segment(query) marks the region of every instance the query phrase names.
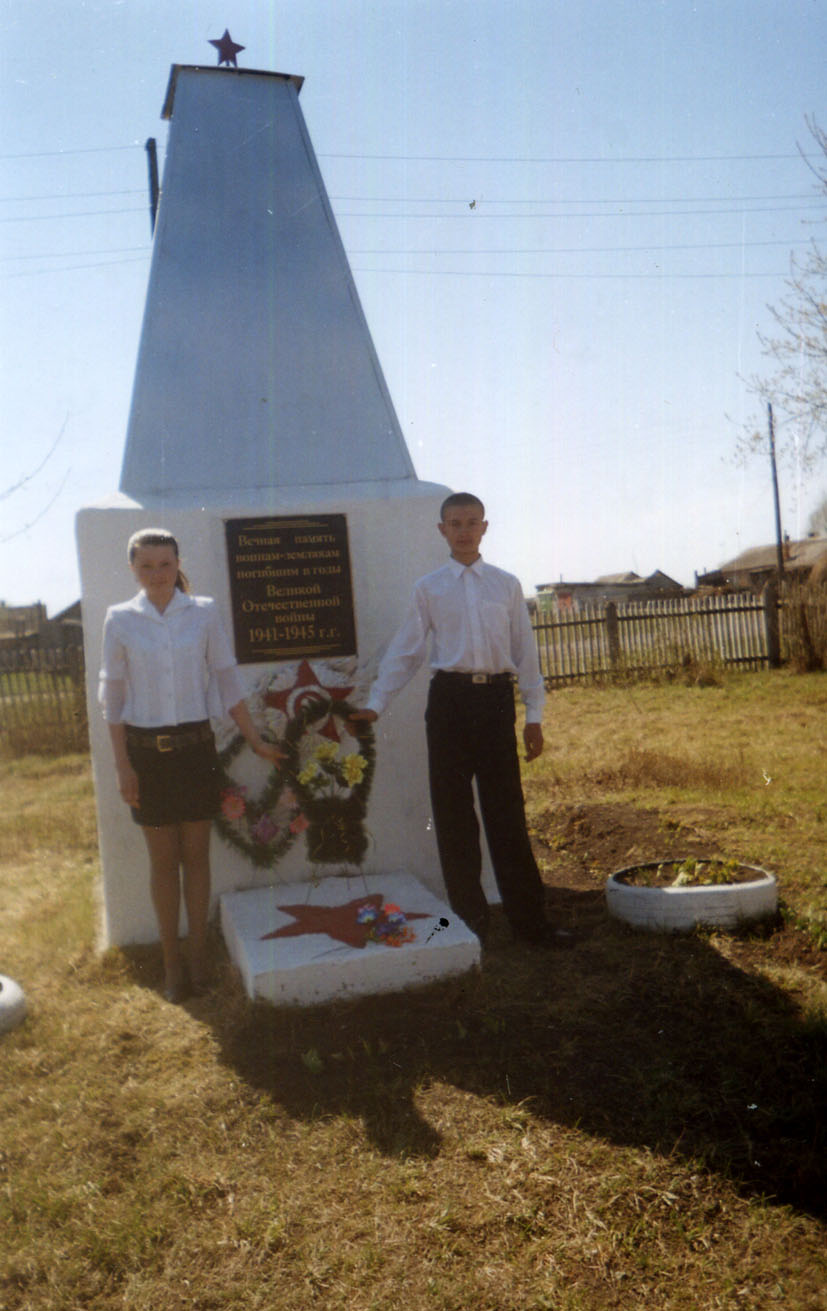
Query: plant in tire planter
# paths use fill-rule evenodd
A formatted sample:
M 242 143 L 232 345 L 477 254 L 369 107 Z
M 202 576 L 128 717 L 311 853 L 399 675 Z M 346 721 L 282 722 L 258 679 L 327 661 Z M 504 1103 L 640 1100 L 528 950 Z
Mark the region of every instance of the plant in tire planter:
M 658 931 L 687 931 L 697 926 L 733 928 L 741 924 L 771 917 L 777 910 L 777 884 L 774 875 L 760 867 L 718 858 L 700 860 L 690 858 L 647 862 L 617 871 L 607 880 L 606 895 L 609 913 L 635 926 Z

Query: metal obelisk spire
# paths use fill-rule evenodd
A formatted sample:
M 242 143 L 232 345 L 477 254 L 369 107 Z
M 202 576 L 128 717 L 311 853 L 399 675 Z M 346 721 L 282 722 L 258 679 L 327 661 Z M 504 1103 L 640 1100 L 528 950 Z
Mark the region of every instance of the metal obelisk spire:
M 173 66 L 163 112 L 171 124 L 120 490 L 138 498 L 178 499 L 210 492 L 416 479 L 412 464 L 380 367 L 297 98 L 303 78 L 226 66 L 242 48 L 226 34 L 218 41 L 219 67 Z

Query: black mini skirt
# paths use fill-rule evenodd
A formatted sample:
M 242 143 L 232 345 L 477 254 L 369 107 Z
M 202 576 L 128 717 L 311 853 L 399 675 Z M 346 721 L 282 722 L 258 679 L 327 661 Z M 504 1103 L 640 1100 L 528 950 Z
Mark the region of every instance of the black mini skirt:
M 127 753 L 139 781 L 139 805 L 131 808 L 133 820 L 141 826 L 155 827 L 213 819 L 218 812 L 220 801 L 220 771 L 213 734 L 208 721 L 146 729 L 126 726 Z

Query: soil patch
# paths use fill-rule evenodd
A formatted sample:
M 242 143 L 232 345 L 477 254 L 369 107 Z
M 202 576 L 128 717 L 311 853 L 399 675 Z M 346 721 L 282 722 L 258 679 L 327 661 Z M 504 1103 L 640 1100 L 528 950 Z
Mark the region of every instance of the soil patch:
M 550 804 L 534 815 L 530 833 L 546 885 L 550 913 L 555 922 L 572 933 L 575 942 L 581 942 L 606 921 L 604 884 L 609 875 L 639 861 L 728 858 L 733 854 L 722 849 L 712 830 L 652 810 L 621 803 L 583 802 L 559 803 Z M 753 970 L 768 967 L 802 967 L 827 981 L 827 953 L 792 921 L 780 914 L 773 922 L 726 934 L 727 956 L 743 968 Z
M 601 886 L 610 874 L 635 863 L 692 857 L 706 859 L 726 857 L 711 834 L 655 811 L 617 803 L 584 803 L 554 804 L 541 811 L 532 822 L 532 835 L 543 863 L 544 878 L 549 884 L 580 888 Z

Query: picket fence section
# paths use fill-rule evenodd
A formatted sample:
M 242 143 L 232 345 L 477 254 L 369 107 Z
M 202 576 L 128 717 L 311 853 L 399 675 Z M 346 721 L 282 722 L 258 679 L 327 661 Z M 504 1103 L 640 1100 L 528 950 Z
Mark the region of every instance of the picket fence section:
M 535 615 L 532 622 L 542 673 L 549 687 L 571 682 L 703 666 L 755 669 L 774 667 L 795 655 L 803 630 L 810 645 L 816 636 L 822 650 L 827 626 L 826 604 L 779 598 L 777 591 L 768 587 L 761 597 L 740 594 L 578 606 Z M 0 745 L 14 750 L 83 749 L 87 742 L 83 654 L 81 647 L 23 649 L 17 642 L 11 647 L 0 647 Z
M 53 742 L 56 749 L 83 749 L 87 738 L 83 649 L 76 646 L 52 648 L 33 647 L 28 649 L 16 644 L 0 651 L 0 741 L 13 747 L 43 749 Z
M 779 612 L 777 597 L 771 593 L 763 598 L 742 594 L 589 605 L 536 615 L 532 621 L 542 672 L 549 686 L 580 679 L 593 679 L 652 671 L 678 669 L 689 664 L 738 666 L 743 669 L 761 669 L 780 661 Z

